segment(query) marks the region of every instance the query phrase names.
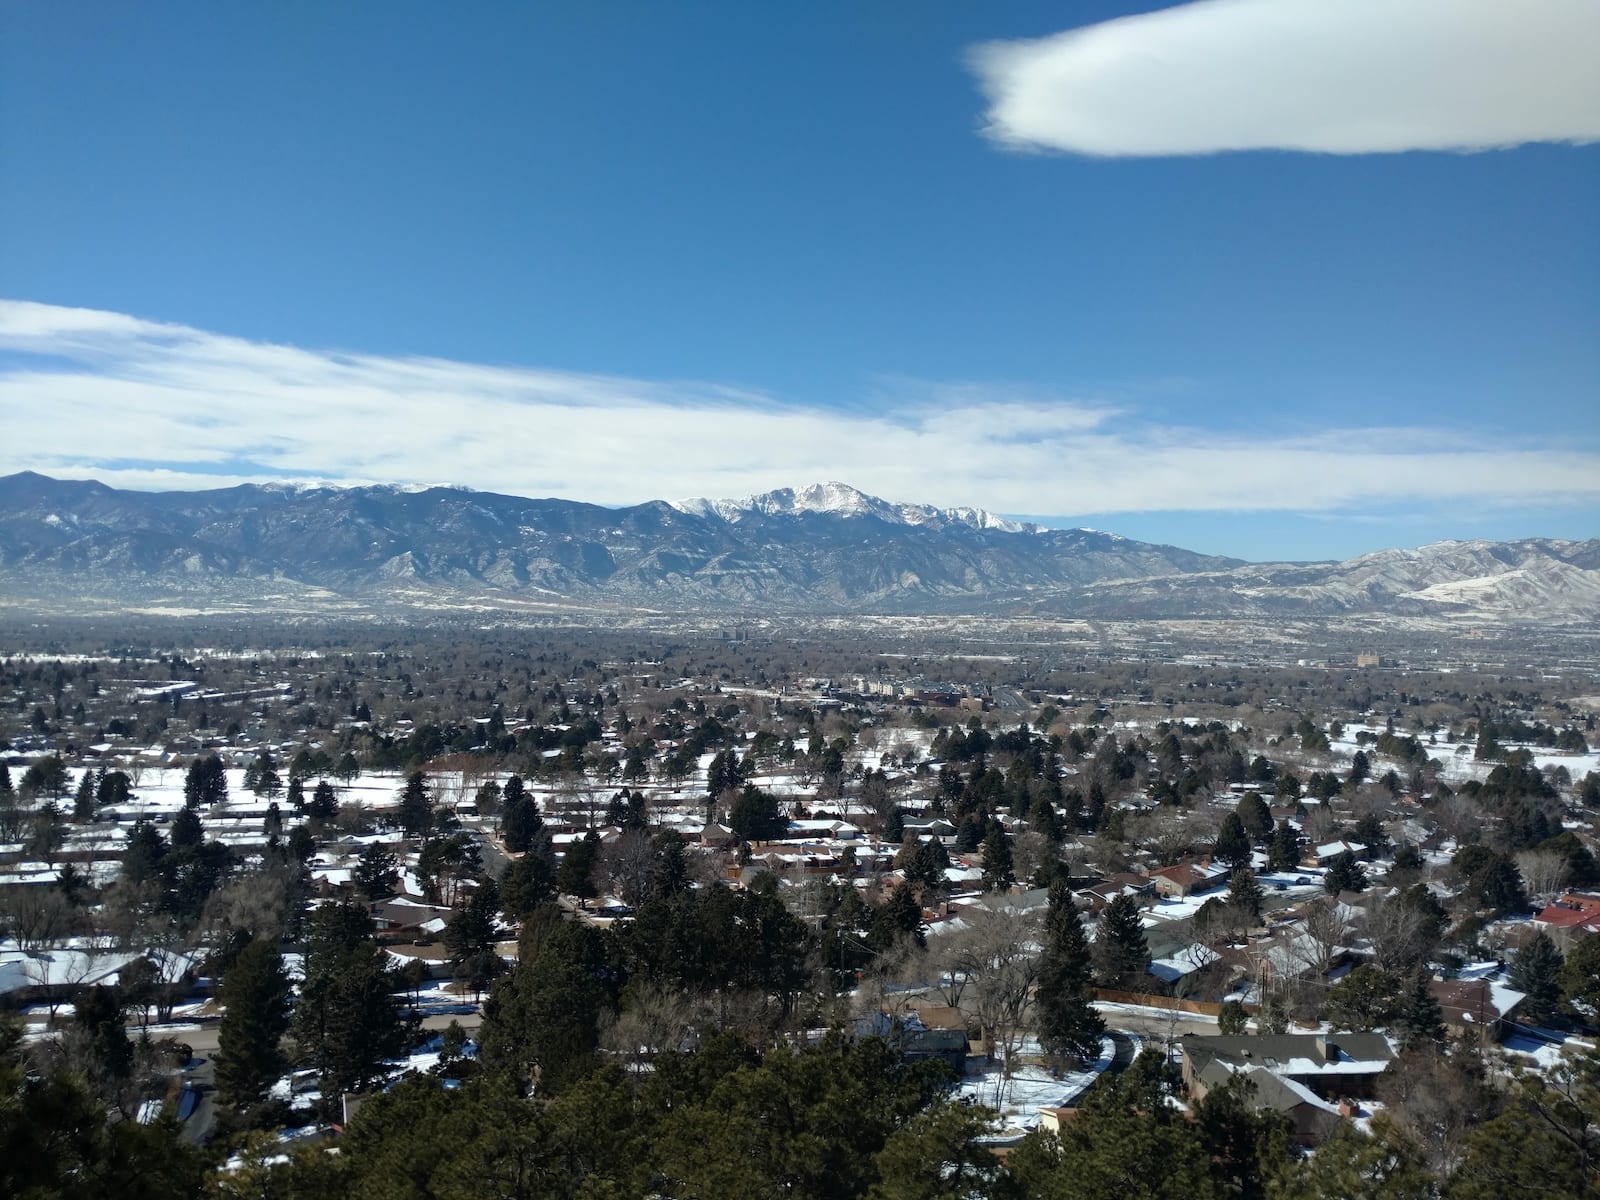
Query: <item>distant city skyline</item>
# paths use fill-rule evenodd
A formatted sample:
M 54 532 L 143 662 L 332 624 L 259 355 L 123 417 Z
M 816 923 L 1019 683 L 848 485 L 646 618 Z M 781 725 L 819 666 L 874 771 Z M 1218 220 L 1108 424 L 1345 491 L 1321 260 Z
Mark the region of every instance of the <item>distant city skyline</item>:
M 1600 6 L 1580 0 L 1511 7 L 1485 0 L 1205 0 L 1156 10 L 1122 5 L 736 5 L 231 8 L 179 3 L 8 6 L 0 28 L 0 474 L 24 469 L 142 488 L 223 486 L 248 479 L 443 484 L 616 505 L 693 496 L 729 498 L 835 479 L 891 501 L 960 506 L 1252 559 L 1323 559 L 1450 538 L 1600 535 Z

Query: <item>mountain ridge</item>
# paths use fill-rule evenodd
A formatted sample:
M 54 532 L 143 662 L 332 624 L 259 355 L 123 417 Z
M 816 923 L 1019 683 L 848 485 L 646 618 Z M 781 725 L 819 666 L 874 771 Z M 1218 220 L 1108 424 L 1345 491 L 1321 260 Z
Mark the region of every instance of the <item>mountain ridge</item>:
M 484 605 L 538 603 L 687 611 L 764 609 L 801 612 L 1000 613 L 1047 616 L 1198 618 L 1372 614 L 1427 615 L 1502 622 L 1582 623 L 1600 620 L 1600 540 L 1451 541 L 1371 552 L 1342 562 L 1252 563 L 1085 529 L 1053 529 L 999 518 L 982 510 L 889 502 L 837 482 L 779 489 L 737 501 L 652 501 L 619 509 L 558 498 L 537 499 L 452 487 L 243 485 L 199 491 L 137 492 L 25 472 L 0 478 L 0 597 L 66 597 L 89 589 L 126 597 L 130 607 L 152 598 L 296 594 L 375 606 L 426 593 Z

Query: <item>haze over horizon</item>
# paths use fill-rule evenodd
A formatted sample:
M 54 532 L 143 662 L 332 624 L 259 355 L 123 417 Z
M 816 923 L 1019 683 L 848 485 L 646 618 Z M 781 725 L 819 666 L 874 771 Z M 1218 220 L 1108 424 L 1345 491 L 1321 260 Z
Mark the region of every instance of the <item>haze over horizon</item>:
M 455 485 L 616 505 L 693 496 L 733 498 L 834 479 L 893 502 L 959 506 L 1255 560 L 1327 559 L 1451 538 L 1594 537 L 1600 530 L 1600 75 L 1600 7 L 1578 0 L 1512 8 L 1482 0 L 1208 0 L 1150 11 L 1102 3 L 1060 6 L 811 6 L 791 13 L 738 5 L 328 9 L 14 4 L 0 18 L 0 474 L 26 469 L 149 490 L 277 480 Z

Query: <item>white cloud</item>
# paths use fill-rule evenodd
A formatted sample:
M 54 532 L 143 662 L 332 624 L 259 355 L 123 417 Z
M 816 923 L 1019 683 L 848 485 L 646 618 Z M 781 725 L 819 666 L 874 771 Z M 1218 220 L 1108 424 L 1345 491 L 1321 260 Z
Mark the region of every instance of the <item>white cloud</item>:
M 1335 428 L 1313 437 L 1253 436 L 1150 423 L 1130 409 L 978 384 L 879 384 L 877 404 L 852 410 L 805 406 L 714 384 L 665 382 L 440 360 L 315 351 L 263 343 L 115 314 L 0 300 L 0 474 L 25 469 L 143 488 L 197 487 L 290 478 L 335 482 L 452 483 L 521 495 L 560 496 L 611 504 L 694 495 L 739 496 L 790 484 L 837 478 L 889 499 L 980 506 L 1001 512 L 1074 514 L 1169 510 L 1354 511 L 1416 501 L 1485 504 L 1600 503 L 1600 454 L 1563 443 L 1510 445 L 1452 430 Z
M 1162 156 L 1270 149 L 1348 154 L 1418 150 L 1482 150 L 1532 142 L 1600 141 L 1600 3 L 1592 0 L 1201 0 L 1034 40 L 987 43 L 974 49 L 970 62 L 989 101 L 986 134 L 1006 147 L 1109 156 Z

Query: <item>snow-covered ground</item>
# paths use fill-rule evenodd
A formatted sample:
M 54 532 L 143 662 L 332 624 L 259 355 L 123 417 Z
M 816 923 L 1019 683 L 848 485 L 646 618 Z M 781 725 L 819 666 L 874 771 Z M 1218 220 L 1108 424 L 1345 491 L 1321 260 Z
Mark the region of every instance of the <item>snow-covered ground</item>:
M 1044 1056 L 1037 1039 L 1027 1038 L 1013 1060 L 1013 1069 L 1010 1079 L 1003 1078 L 1000 1063 L 990 1063 L 982 1073 L 966 1075 L 954 1094 L 960 1100 L 996 1109 L 999 1113 L 994 1140 L 1010 1140 L 1039 1126 L 1041 1107 L 1059 1107 L 1073 1104 L 1099 1075 L 1109 1068 L 1114 1054 L 1114 1044 L 1110 1038 L 1103 1039 L 1100 1057 L 1086 1069 L 1055 1074 L 1044 1064 Z

